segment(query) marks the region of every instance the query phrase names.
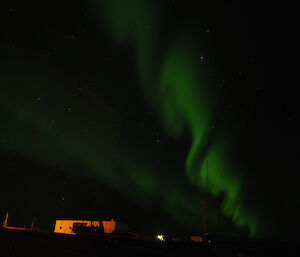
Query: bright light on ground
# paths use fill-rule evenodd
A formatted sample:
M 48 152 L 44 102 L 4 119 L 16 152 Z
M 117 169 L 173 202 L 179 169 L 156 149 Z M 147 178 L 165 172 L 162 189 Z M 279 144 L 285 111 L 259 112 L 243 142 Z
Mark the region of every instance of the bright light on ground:
M 157 234 L 157 239 L 161 241 L 165 241 L 164 235 L 159 234 L 158 236 Z

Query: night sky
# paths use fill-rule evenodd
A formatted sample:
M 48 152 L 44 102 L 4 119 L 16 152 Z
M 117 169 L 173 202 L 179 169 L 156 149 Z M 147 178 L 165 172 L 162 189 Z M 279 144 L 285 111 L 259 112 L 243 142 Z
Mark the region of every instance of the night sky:
M 258 1 L 117 0 L 62 1 L 12 1 L 1 5 L 0 56 L 0 167 L 1 171 L 0 214 L 2 219 L 9 210 L 11 214 L 11 225 L 29 225 L 33 217 L 37 217 L 37 227 L 53 230 L 55 218 L 86 219 L 115 219 L 130 226 L 132 231 L 149 235 L 158 232 L 179 236 L 202 234 L 202 213 L 201 200 L 208 199 L 208 232 L 214 235 L 233 236 L 283 240 L 288 239 L 300 240 L 299 158 L 299 126 L 297 48 L 296 7 L 282 3 L 263 5 Z

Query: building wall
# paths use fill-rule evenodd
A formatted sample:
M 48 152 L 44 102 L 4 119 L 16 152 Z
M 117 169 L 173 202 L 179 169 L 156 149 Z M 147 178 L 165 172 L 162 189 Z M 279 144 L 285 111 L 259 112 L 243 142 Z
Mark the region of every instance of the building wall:
M 102 221 L 103 226 L 104 228 L 104 232 L 107 233 L 113 233 L 116 229 L 116 221 L 110 220 L 112 221 Z
M 203 237 L 201 236 L 191 236 L 191 241 L 194 242 L 202 242 L 203 241 Z
M 92 226 L 99 227 L 101 221 L 97 221 L 77 220 L 56 220 L 54 232 L 57 233 L 71 234 L 75 234 L 73 231 L 73 224 L 76 223 L 86 223 L 87 228 Z M 116 221 L 112 220 L 110 221 L 102 221 L 103 226 L 104 228 L 104 232 L 107 233 L 111 233 L 115 231 L 116 229 Z

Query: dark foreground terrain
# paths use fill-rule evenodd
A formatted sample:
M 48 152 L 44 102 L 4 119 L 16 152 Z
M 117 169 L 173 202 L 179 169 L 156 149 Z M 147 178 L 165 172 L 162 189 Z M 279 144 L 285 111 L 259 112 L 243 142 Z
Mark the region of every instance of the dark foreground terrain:
M 1 248 L 0 257 L 78 257 L 133 256 L 131 257 L 139 256 L 143 257 L 152 256 L 160 256 L 181 257 L 198 256 L 209 257 L 213 256 L 218 257 L 233 257 L 288 256 L 300 256 L 300 248 L 297 244 L 260 241 L 245 241 L 241 242 L 233 241 L 206 244 L 186 242 L 157 242 L 127 235 L 99 235 L 95 236 L 87 235 L 77 236 L 56 234 L 52 233 L 27 231 L 17 231 L 4 229 L 0 228 L 0 244 Z

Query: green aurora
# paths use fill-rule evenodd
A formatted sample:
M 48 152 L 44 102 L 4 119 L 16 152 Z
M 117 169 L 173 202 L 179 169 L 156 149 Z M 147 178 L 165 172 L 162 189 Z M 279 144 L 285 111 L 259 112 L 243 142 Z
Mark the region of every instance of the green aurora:
M 191 137 L 191 147 L 186 160 L 186 173 L 189 181 L 205 191 L 207 178 L 206 166 L 209 162 L 209 181 L 208 190 L 215 197 L 223 196 L 223 211 L 224 215 L 231 217 L 234 224 L 240 227 L 247 227 L 252 237 L 261 237 L 256 214 L 244 206 L 243 191 L 242 187 L 243 179 L 239 167 L 235 167 L 231 142 L 232 137 L 224 120 L 219 121 L 217 132 L 212 129 L 215 119 L 216 108 L 211 100 L 216 93 L 211 90 L 212 86 L 200 64 L 199 46 L 195 44 L 195 40 L 186 33 L 189 29 L 184 30 L 167 46 L 158 47 L 158 43 L 153 40 L 153 35 L 162 34 L 163 29 L 159 27 L 160 23 L 162 8 L 155 5 L 156 1 L 140 1 L 131 0 L 127 1 L 98 1 L 102 16 L 106 17 L 106 22 L 116 43 L 122 43 L 131 44 L 134 49 L 139 69 L 140 81 L 141 86 L 149 105 L 164 125 L 166 133 L 179 139 L 187 132 Z
M 17 67 L 18 60 L 6 60 L 2 79 L 7 85 L 1 97 L 2 123 L 1 132 L 6 135 L 1 145 L 9 152 L 16 153 L 38 162 L 47 164 L 86 177 L 97 178 L 117 188 L 122 194 L 132 198 L 146 208 L 150 208 L 160 201 L 160 206 L 176 220 L 191 226 L 198 223 L 199 217 L 198 197 L 197 193 L 175 179 L 170 179 L 170 175 L 163 170 L 171 167 L 159 165 L 160 156 L 153 154 L 153 162 L 142 156 L 138 146 L 128 144 L 120 134 L 125 128 L 121 125 L 121 118 L 101 100 L 99 96 L 95 97 L 87 88 L 85 97 L 73 90 L 74 86 L 66 76 L 54 71 L 55 67 L 48 67 L 31 57 L 23 56 L 25 60 L 32 60 L 27 62 L 26 68 L 21 64 Z M 102 120 L 95 123 L 93 128 L 86 133 L 86 125 L 93 119 Z M 21 92 L 15 90 L 26 81 L 26 90 Z M 13 105 L 8 99 L 14 99 Z M 60 88 L 65 89 L 58 94 Z M 15 70 L 12 77 L 11 70 Z M 73 109 L 67 110 L 70 105 Z M 66 114 L 61 110 L 65 110 Z
M 197 38 L 192 37 L 191 29 L 181 28 L 181 32 L 162 43 L 156 39 L 156 35 L 162 36 L 168 28 L 160 26 L 164 16 L 164 6 L 156 6 L 154 1 L 142 1 L 134 0 L 122 1 L 96 1 L 102 22 L 106 24 L 116 50 L 123 45 L 129 46 L 135 59 L 142 94 L 149 108 L 161 123 L 166 134 L 177 141 L 179 146 L 182 139 L 188 137 L 190 141 L 190 150 L 186 152 L 185 173 L 190 184 L 182 182 L 182 176 L 175 173 L 171 176 L 166 170 L 175 169 L 173 164 L 165 163 L 164 160 L 172 160 L 172 152 L 157 152 L 147 159 L 139 143 L 129 142 L 125 138 L 131 135 L 122 124 L 122 117 L 101 98 L 88 88 L 83 88 L 84 94 L 78 92 L 76 82 L 56 66 L 44 63 L 32 54 L 12 54 L 8 51 L 1 61 L 2 75 L 2 91 L 0 98 L 2 120 L 0 130 L 4 136 L 1 147 L 10 152 L 19 154 L 33 160 L 76 173 L 82 167 L 79 175 L 96 178 L 107 183 L 146 208 L 156 207 L 158 202 L 161 209 L 175 220 L 192 228 L 197 227 L 201 232 L 201 213 L 200 198 L 221 199 L 222 216 L 215 200 L 210 203 L 210 228 L 217 232 L 222 225 L 222 221 L 229 217 L 238 228 L 247 228 L 251 236 L 260 237 L 265 234 L 258 213 L 245 204 L 244 198 L 242 165 L 237 165 L 234 153 L 234 133 L 230 126 L 230 119 L 224 115 L 221 119 L 217 117 L 218 103 L 218 95 L 205 69 L 199 61 L 201 57 Z M 93 120 L 102 120 L 96 123 L 87 131 L 86 125 Z M 209 184 L 207 185 L 207 163 L 209 167 Z

